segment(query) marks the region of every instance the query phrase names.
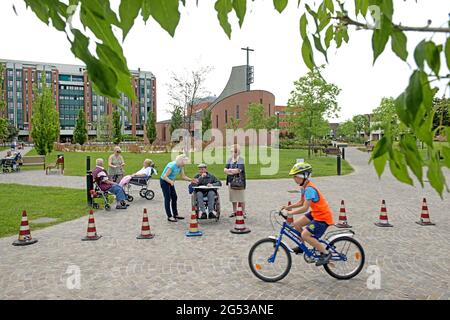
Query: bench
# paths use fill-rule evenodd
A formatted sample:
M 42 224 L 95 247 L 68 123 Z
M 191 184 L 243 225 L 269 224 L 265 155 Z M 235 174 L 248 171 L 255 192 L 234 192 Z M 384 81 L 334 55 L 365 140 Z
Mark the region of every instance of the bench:
M 328 156 L 329 155 L 341 155 L 341 151 L 340 148 L 333 147 L 329 147 L 324 149 L 324 153 Z
M 32 166 L 43 165 L 44 170 L 46 169 L 45 162 L 45 156 L 38 155 L 40 156 L 26 156 L 22 157 L 22 166 Z

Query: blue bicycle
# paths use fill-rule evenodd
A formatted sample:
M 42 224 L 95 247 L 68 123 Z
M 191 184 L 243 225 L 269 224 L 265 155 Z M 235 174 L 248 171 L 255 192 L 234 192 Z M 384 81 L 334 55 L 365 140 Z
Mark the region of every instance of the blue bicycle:
M 287 237 L 303 250 L 303 254 L 304 260 L 308 263 L 315 263 L 321 254 L 314 248 L 310 248 L 301 240 L 301 234 L 286 222 L 287 216 L 280 211 L 271 211 L 270 220 L 273 228 L 275 222 L 282 227 L 277 237 L 273 236 L 259 240 L 251 248 L 249 254 L 248 259 L 251 270 L 255 276 L 264 281 L 269 282 L 276 282 L 286 277 L 290 270 L 292 265 L 292 259 L 291 254 L 293 251 L 283 240 L 283 236 Z M 352 278 L 359 274 L 363 267 L 365 262 L 365 254 L 363 248 L 359 242 L 354 239 L 355 232 L 349 230 L 339 230 L 329 232 L 319 241 L 326 246 L 327 250 L 331 252 L 332 256 L 329 262 L 323 266 L 326 272 L 333 277 L 340 280 L 347 280 Z M 284 218 L 284 221 L 280 222 L 278 217 Z

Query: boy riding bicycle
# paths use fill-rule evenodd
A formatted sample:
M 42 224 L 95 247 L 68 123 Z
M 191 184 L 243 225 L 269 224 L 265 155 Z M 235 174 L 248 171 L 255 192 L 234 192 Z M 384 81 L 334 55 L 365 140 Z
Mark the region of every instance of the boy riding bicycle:
M 288 210 L 298 208 L 300 209 L 290 211 L 291 215 L 304 214 L 301 218 L 294 222 L 293 227 L 300 233 L 303 240 L 315 248 L 321 253 L 320 257 L 316 263 L 317 267 L 328 263 L 331 257 L 331 253 L 326 250 L 326 249 L 318 240 L 325 232 L 329 225 L 334 224 L 333 219 L 333 215 L 326 199 L 317 187 L 309 180 L 312 172 L 312 165 L 302 162 L 295 164 L 289 173 L 293 177 L 295 182 L 301 187 L 302 196 L 298 202 L 288 206 L 283 206 L 280 210 Z M 292 250 L 297 254 L 303 253 L 303 251 L 299 246 Z

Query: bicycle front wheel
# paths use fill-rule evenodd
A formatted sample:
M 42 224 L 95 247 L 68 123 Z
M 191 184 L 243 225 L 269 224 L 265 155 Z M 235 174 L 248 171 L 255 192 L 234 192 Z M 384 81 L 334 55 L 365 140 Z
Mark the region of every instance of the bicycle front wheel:
M 350 237 L 341 237 L 330 242 L 330 246 L 334 246 L 338 254 L 332 252 L 332 258 L 329 263 L 324 265 L 325 271 L 333 277 L 340 280 L 347 280 L 352 278 L 359 274 L 363 267 L 365 262 L 365 254 L 363 249 L 359 242 Z
M 289 249 L 282 243 L 281 243 L 277 252 L 275 252 L 276 244 L 277 240 L 270 238 L 265 238 L 255 243 L 250 250 L 248 258 L 250 268 L 254 275 L 265 282 L 275 282 L 284 278 L 290 271 L 292 264 L 292 258 Z M 276 255 L 274 261 L 269 263 L 269 259 L 273 258 L 274 253 Z

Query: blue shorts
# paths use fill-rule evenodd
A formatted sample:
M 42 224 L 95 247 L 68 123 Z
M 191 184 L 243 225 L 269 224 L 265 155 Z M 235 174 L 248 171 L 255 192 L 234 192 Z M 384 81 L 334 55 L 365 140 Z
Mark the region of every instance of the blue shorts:
M 322 221 L 317 221 L 313 219 L 312 214 L 309 212 L 304 215 L 310 220 L 310 222 L 306 227 L 307 230 L 311 233 L 314 238 L 319 239 L 325 232 L 328 227 L 328 224 Z

